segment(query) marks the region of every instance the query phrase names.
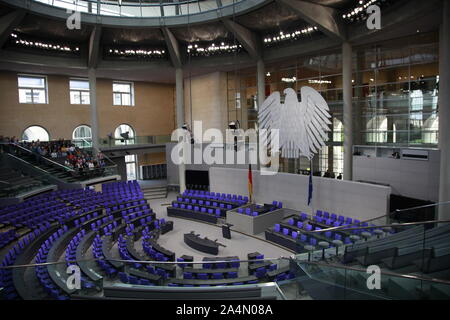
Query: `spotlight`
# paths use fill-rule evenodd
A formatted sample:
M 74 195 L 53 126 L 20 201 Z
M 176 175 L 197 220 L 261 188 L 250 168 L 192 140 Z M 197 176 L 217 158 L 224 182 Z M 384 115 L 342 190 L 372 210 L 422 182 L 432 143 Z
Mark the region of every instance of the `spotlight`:
M 189 132 L 190 136 L 191 134 L 191 144 L 194 144 L 195 142 L 194 137 L 193 139 L 193 135 L 190 129 L 189 128 L 188 123 L 187 125 L 186 123 L 182 125 L 181 128 L 186 131 Z
M 230 122 L 228 126 L 230 128 L 228 129 L 235 130 L 236 130 L 240 128 L 240 124 L 238 120 Z

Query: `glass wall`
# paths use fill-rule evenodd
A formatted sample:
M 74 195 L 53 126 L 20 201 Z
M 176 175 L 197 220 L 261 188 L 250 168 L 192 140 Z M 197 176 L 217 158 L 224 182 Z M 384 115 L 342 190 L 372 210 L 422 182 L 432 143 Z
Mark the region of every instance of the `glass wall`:
M 435 147 L 438 142 L 438 93 L 439 77 L 438 72 L 439 46 L 437 33 L 419 34 L 414 36 L 354 49 L 353 81 L 354 85 L 354 107 L 360 120 L 359 137 L 357 137 L 357 144 Z
M 365 46 L 353 48 L 353 73 L 354 145 L 384 145 L 436 147 L 438 134 L 438 92 L 439 86 L 438 63 L 438 33 L 426 33 Z M 343 172 L 343 120 L 342 65 L 341 49 L 330 51 L 325 51 L 315 55 L 293 58 L 288 61 L 266 64 L 265 89 L 266 97 L 276 91 L 282 93 L 285 88 L 292 88 L 300 94 L 301 86 L 310 86 L 319 91 L 328 102 L 333 120 L 327 144 L 310 163 L 306 158 L 280 160 L 281 171 L 293 173 L 305 173 L 312 168 L 315 175 L 340 178 Z M 228 121 L 239 120 L 243 129 L 257 128 L 257 96 L 256 67 L 228 72 Z

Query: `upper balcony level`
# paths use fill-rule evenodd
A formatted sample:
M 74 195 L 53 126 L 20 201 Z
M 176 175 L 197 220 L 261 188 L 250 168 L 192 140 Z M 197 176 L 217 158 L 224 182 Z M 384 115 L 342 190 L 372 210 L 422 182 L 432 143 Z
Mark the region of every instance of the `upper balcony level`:
M 177 0 L 5 0 L 6 3 L 42 14 L 64 18 L 68 18 L 68 11 L 72 12 L 75 11 L 82 13 L 82 21 L 89 23 L 100 23 L 104 25 L 141 26 L 171 26 L 184 25 L 190 23 L 199 23 L 212 21 L 231 16 L 243 14 L 247 12 L 258 8 L 272 1 L 273 0 L 187 0 L 189 1 Z

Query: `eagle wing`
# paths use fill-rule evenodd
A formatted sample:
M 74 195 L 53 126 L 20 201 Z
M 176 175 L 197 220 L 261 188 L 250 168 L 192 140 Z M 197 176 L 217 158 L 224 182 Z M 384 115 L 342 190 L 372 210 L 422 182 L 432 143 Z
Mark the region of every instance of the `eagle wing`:
M 273 92 L 264 102 L 259 109 L 258 116 L 259 129 L 267 129 L 267 134 L 262 135 L 260 130 L 260 145 L 267 145 L 271 143 L 271 135 L 269 134 L 271 129 L 280 129 L 280 119 L 281 109 L 280 92 Z
M 329 126 L 331 123 L 330 119 L 329 108 L 325 100 L 317 91 L 310 87 L 301 87 L 301 106 L 304 113 L 304 124 L 306 131 L 306 138 L 308 145 L 309 155 L 304 155 L 311 159 L 314 153 L 316 153 L 325 145 L 325 141 L 329 138 L 327 134 L 330 130 Z

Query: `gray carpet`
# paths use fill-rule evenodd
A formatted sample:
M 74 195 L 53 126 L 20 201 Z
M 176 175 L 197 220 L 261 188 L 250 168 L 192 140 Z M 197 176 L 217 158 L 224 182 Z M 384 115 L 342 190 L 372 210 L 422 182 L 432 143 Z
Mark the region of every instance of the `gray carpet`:
M 281 248 L 256 238 L 232 231 L 232 239 L 225 239 L 222 237 L 221 228 L 216 226 L 189 220 L 171 217 L 167 217 L 167 207 L 176 197 L 177 193 L 171 191 L 166 199 L 159 199 L 148 201 L 158 218 L 163 218 L 174 221 L 174 230 L 160 237 L 157 243 L 168 249 L 175 252 L 178 257 L 184 254 L 193 256 L 195 260 L 200 260 L 206 256 L 212 256 L 193 249 L 186 245 L 183 240 L 183 235 L 191 231 L 213 240 L 218 239 L 218 242 L 223 244 L 227 247 L 219 247 L 219 256 L 238 256 L 243 260 L 247 260 L 247 254 L 251 252 L 257 251 L 264 254 L 265 258 L 278 258 L 281 256 L 287 257 L 293 254 Z M 263 233 L 257 236 L 263 238 Z M 283 264 L 288 262 L 286 260 Z

